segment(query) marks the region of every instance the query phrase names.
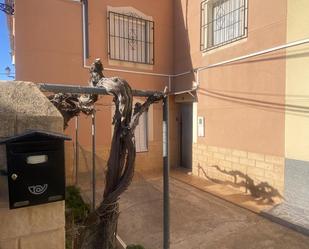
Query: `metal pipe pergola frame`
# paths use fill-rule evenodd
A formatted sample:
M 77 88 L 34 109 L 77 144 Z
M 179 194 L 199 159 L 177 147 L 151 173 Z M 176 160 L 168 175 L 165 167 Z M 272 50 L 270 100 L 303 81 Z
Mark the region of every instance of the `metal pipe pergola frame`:
M 168 96 L 166 95 L 163 99 L 163 128 L 162 132 L 163 136 L 163 156 L 162 154 L 163 160 L 163 249 L 170 249 L 170 217 L 169 194 L 169 171 L 170 167 L 169 152 L 169 121 Z M 103 88 L 94 87 L 88 86 L 66 85 L 61 84 L 41 83 L 37 83 L 41 91 L 57 93 L 89 94 L 108 95 L 107 91 Z M 95 181 L 95 138 L 94 139 L 95 133 L 95 120 L 93 115 L 92 118 L 92 167 L 92 179 Z M 138 97 L 147 97 L 151 96 L 155 94 L 160 95 L 160 94 L 165 95 L 165 92 L 144 90 L 136 90 L 132 89 L 132 95 Z M 93 200 L 92 204 L 94 209 L 95 201 L 95 183 L 93 182 Z M 78 173 L 76 168 L 76 177 Z
M 91 94 L 108 95 L 107 91 L 103 88 L 94 87 L 88 86 L 68 85 L 59 84 L 43 83 L 39 83 L 36 85 L 38 85 L 41 91 L 59 93 L 66 93 L 87 94 Z M 164 94 L 163 92 L 157 91 L 141 90 L 137 90 L 133 89 L 132 91 L 132 95 L 138 97 L 148 97 L 155 94 Z

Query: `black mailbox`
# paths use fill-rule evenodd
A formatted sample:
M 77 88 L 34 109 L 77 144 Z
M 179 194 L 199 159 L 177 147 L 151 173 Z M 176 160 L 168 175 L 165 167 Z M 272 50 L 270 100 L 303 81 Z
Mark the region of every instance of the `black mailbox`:
M 7 171 L 9 194 L 9 203 L 11 209 L 57 201 L 65 199 L 65 177 L 64 154 L 64 140 L 70 140 L 70 138 L 60 134 L 41 131 L 28 131 L 28 132 L 12 137 L 0 141 L 0 144 L 6 144 L 7 164 Z

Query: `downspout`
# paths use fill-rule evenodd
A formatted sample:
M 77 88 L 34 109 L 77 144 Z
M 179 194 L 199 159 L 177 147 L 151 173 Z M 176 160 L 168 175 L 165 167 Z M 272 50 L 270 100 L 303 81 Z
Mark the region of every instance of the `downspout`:
M 170 92 L 172 89 L 172 84 L 171 77 L 169 74 L 168 79 L 168 91 Z
M 196 81 L 193 86 L 194 89 L 198 89 L 200 85 L 200 71 L 201 70 L 197 69 L 193 71 L 196 73 Z
M 88 69 L 91 66 L 87 66 L 86 62 L 89 57 L 89 38 L 88 19 L 88 0 L 83 0 L 81 1 L 82 5 L 82 29 L 83 47 L 83 67 Z

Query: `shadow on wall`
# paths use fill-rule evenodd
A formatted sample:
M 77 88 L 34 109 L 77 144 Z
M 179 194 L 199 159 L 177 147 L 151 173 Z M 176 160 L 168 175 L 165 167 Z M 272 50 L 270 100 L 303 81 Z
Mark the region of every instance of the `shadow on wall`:
M 254 180 L 247 175 L 237 170 L 229 170 L 221 169 L 219 166 L 215 165 L 209 167 L 214 168 L 220 173 L 234 177 L 234 181 L 222 180 L 216 179 L 208 175 L 204 168 L 202 168 L 198 163 L 198 173 L 199 177 L 201 174 L 207 179 L 219 184 L 228 185 L 238 188 L 244 187 L 246 189 L 246 193 L 249 191 L 252 196 L 256 199 L 257 203 L 266 204 L 274 204 L 274 198 L 277 197 L 284 199 L 282 195 L 280 194 L 278 190 L 271 186 L 266 182 L 261 182 L 257 184 L 254 183 Z
M 82 146 L 79 146 L 79 157 L 80 171 L 83 172 L 90 172 L 92 169 L 92 152 L 87 150 Z M 95 157 L 96 171 L 101 172 L 105 172 L 107 164 L 108 154 L 107 155 L 103 155 L 97 151 Z M 103 156 L 98 156 L 98 154 L 102 155 Z
M 267 111 L 282 113 L 287 113 L 290 115 L 300 116 L 305 117 L 309 117 L 309 107 L 305 105 L 294 105 L 283 103 L 268 101 L 260 100 L 255 98 L 251 98 L 238 96 L 239 94 L 243 94 L 247 95 L 251 93 L 243 92 L 235 92 L 234 94 L 230 94 L 222 93 L 222 91 L 215 90 L 215 91 L 200 87 L 199 94 L 207 96 L 211 98 L 217 99 L 233 103 L 249 106 L 252 108 L 259 109 Z M 297 100 L 301 99 L 302 100 L 306 100 L 309 96 L 304 95 L 300 95 L 288 96 L 286 97 L 292 97 Z M 259 93 L 255 93 L 255 95 L 262 95 Z M 270 97 L 273 94 L 268 94 Z M 263 95 L 267 95 L 267 94 L 263 94 Z M 281 95 L 276 95 L 279 96 Z
M 191 55 L 191 48 L 188 29 L 192 18 L 188 18 L 190 5 L 189 0 L 184 1 L 176 0 L 174 3 L 174 37 L 176 37 L 174 48 L 174 73 L 177 74 L 189 71 L 191 71 L 191 73 L 181 76 L 179 76 L 173 79 L 172 90 L 175 91 L 180 91 L 187 90 L 192 88 L 195 77 L 193 70 L 192 60 Z
M 87 150 L 81 146 L 79 146 L 79 168 L 77 176 L 78 187 L 83 191 L 87 191 L 92 190 L 93 183 L 92 180 L 93 175 L 92 174 L 92 152 Z M 95 173 L 96 181 L 96 189 L 102 191 L 104 190 L 105 182 L 105 177 L 107 165 L 107 161 L 105 157 L 105 155 L 101 156 L 97 156 L 104 154 L 98 151 L 97 152 L 95 162 L 96 170 L 95 168 L 96 175 Z M 75 175 L 75 171 L 73 172 L 74 174 L 73 179 L 75 180 L 74 183 L 76 183 Z M 74 164 L 74 168 L 75 170 L 75 166 Z

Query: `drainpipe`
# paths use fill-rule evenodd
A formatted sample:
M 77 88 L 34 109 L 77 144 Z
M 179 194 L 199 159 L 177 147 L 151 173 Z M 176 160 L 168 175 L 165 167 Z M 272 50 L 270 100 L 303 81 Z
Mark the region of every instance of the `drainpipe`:
M 168 91 L 171 92 L 172 88 L 171 76 L 169 74 L 168 79 Z
M 83 46 L 83 67 L 85 68 L 89 68 L 91 67 L 87 66 L 86 62 L 89 57 L 89 39 L 88 20 L 88 0 L 82 0 L 82 28 Z
M 196 75 L 196 79 L 195 83 L 193 87 L 194 89 L 198 89 L 200 85 L 200 78 L 199 80 L 200 73 L 199 75 L 200 69 L 198 69 L 194 70 L 194 71 Z

